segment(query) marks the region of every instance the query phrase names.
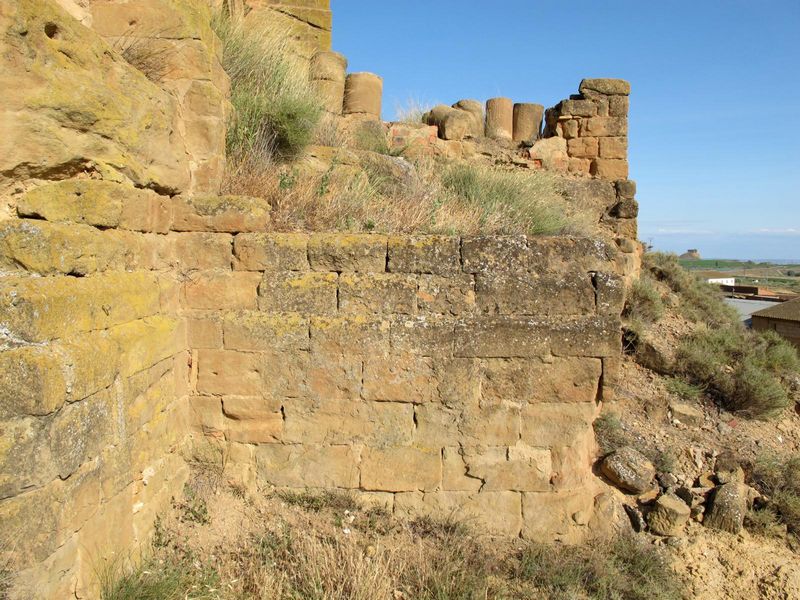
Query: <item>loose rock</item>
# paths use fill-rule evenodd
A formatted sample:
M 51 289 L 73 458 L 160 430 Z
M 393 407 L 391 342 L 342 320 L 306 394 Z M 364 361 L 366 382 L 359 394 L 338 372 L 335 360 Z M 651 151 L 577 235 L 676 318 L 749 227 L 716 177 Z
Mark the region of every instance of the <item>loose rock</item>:
M 704 521 L 708 527 L 736 534 L 742 530 L 745 515 L 747 511 L 748 495 L 748 489 L 746 485 L 739 483 L 728 483 L 716 488 L 710 501 L 710 507 L 706 514 Z
M 617 487 L 625 491 L 635 494 L 642 494 L 650 490 L 656 470 L 652 463 L 638 451 L 630 447 L 624 447 L 617 450 L 605 458 L 601 465 L 601 473 Z
M 656 502 L 655 506 L 648 516 L 648 523 L 651 531 L 657 535 L 668 536 L 677 536 L 681 534 L 685 525 L 689 519 L 691 511 L 688 505 L 676 495 L 669 493 L 661 496 Z

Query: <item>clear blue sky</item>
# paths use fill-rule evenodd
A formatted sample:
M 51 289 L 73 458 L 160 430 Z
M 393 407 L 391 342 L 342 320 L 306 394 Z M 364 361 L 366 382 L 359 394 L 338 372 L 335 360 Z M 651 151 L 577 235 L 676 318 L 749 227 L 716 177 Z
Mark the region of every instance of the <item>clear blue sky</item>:
M 631 177 L 637 181 L 640 206 L 640 238 L 663 250 L 680 251 L 697 246 L 706 257 L 800 259 L 800 0 L 710 0 L 646 2 L 639 0 L 571 0 L 496 0 L 492 2 L 457 0 L 332 0 L 334 15 L 334 48 L 348 56 L 351 71 L 372 71 L 384 76 L 384 117 L 389 118 L 411 98 L 426 103 L 452 103 L 461 98 L 485 99 L 501 95 L 551 106 L 574 92 L 583 77 L 621 77 L 632 82 L 630 137 Z

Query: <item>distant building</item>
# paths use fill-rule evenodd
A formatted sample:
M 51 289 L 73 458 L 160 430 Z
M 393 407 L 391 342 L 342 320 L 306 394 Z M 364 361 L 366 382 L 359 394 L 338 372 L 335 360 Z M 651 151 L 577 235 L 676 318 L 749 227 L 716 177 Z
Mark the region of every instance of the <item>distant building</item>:
M 759 331 L 770 330 L 776 331 L 780 335 L 788 340 L 800 349 L 800 298 L 780 303 L 752 314 L 752 328 Z
M 682 254 L 679 258 L 683 260 L 700 260 L 701 258 L 700 254 L 698 249 L 689 249 L 686 253 Z
M 735 277 L 731 277 L 727 278 L 713 278 L 707 279 L 707 283 L 712 284 L 724 285 L 729 286 L 735 286 L 736 282 Z

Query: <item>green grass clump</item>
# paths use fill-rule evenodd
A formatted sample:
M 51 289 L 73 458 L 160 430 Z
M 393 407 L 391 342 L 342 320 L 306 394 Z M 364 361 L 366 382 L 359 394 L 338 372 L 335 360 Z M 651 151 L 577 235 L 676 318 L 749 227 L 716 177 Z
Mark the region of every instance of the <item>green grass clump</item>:
M 607 454 L 621 447 L 631 445 L 632 441 L 632 436 L 625 431 L 621 421 L 617 415 L 611 412 L 607 412 L 602 414 L 594 421 L 593 425 L 597 441 L 603 453 Z
M 151 559 L 144 561 L 136 568 L 121 573 L 115 568 L 101 576 L 101 600 L 215 600 L 221 597 L 217 594 L 218 576 L 214 570 L 194 562 L 187 557 L 168 561 Z
M 788 376 L 800 370 L 800 360 L 795 350 L 783 339 L 771 332 L 753 333 L 740 328 L 702 329 L 682 341 L 676 352 L 676 371 L 690 383 L 708 389 L 725 408 L 758 418 L 769 418 L 791 404 Z
M 664 316 L 665 308 L 660 294 L 651 279 L 644 277 L 636 281 L 631 287 L 626 303 L 624 316 L 631 321 L 637 322 L 643 324 L 649 324 L 657 322 Z
M 587 598 L 593 600 L 678 600 L 682 598 L 680 582 L 655 548 L 631 536 L 622 536 L 609 542 L 597 543 L 576 547 L 533 544 L 523 552 L 520 560 L 518 576 L 530 581 L 550 599 L 569 600 L 576 598 Z
M 544 173 L 532 174 L 481 168 L 467 164 L 457 164 L 446 169 L 442 176 L 443 187 L 462 202 L 479 210 L 479 218 L 482 223 L 487 223 L 500 217 L 518 224 L 523 231 L 530 235 L 543 235 L 569 232 L 576 224 L 565 211 L 565 204 L 555 178 Z
M 230 79 L 233 113 L 227 132 L 227 149 L 229 158 L 237 165 L 254 161 L 267 163 L 275 156 L 283 160 L 289 160 L 297 156 L 310 142 L 323 111 L 319 100 L 311 87 L 306 73 L 293 56 L 290 46 L 291 40 L 287 32 L 274 30 L 267 21 L 248 20 L 246 27 L 241 21 L 222 12 L 215 17 L 212 25 L 222 42 L 223 50 L 222 65 Z
M 752 476 L 752 483 L 759 491 L 767 497 L 767 502 L 761 510 L 750 514 L 750 523 L 754 523 L 757 529 L 768 532 L 775 529 L 777 523 L 783 524 L 789 532 L 795 535 L 800 535 L 800 453 L 791 456 L 782 458 L 775 456 L 762 456 L 756 462 Z

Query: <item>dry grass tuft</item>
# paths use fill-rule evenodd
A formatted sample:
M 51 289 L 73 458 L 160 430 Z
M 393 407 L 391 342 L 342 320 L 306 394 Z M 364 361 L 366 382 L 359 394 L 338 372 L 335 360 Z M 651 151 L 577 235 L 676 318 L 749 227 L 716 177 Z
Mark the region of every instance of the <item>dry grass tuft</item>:
M 149 34 L 132 27 L 112 44 L 112 48 L 121 55 L 124 60 L 143 73 L 147 79 L 157 84 L 162 83 L 170 71 L 170 63 L 174 50 L 168 41 L 158 38 L 161 33 Z

